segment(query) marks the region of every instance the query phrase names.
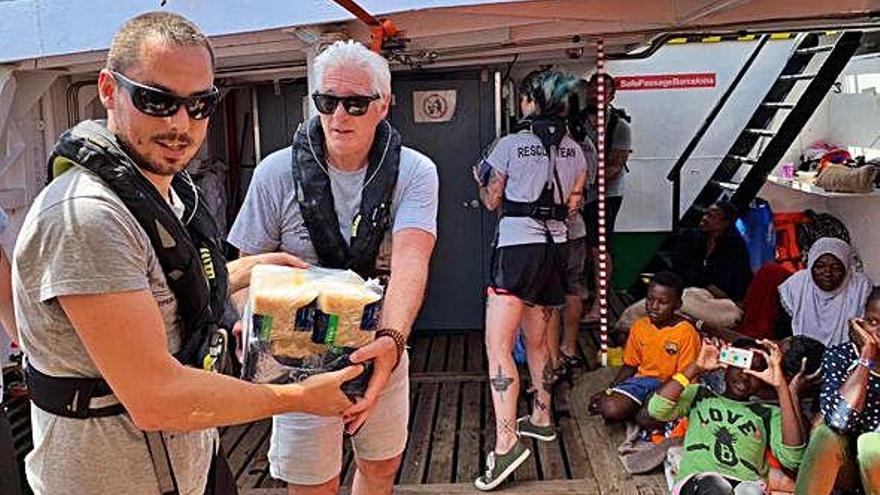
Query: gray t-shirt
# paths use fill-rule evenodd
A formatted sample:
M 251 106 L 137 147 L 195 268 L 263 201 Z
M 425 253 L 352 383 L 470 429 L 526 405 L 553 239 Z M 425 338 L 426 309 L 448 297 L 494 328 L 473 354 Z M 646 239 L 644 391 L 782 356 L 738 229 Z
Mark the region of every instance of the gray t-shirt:
M 528 131 L 505 136 L 498 140 L 486 159 L 487 163 L 496 170 L 506 176 L 505 195 L 508 200 L 519 202 L 532 202 L 538 199 L 547 181 L 549 170 L 549 161 L 544 147 L 538 137 Z M 555 242 L 562 243 L 566 242 L 568 236 L 566 222 L 551 220 L 545 222 L 526 217 L 501 217 L 498 228 L 498 247 L 529 244 L 538 244 L 546 242 L 545 231 L 549 229 Z M 560 144 L 556 161 L 556 168 L 562 187 L 561 199 L 557 192 L 556 201 L 565 204 L 579 177 L 585 174 L 587 165 L 581 148 L 571 137 L 565 136 Z
M 99 372 L 58 301 L 58 296 L 149 290 L 157 301 L 164 324 L 169 352 L 175 352 L 180 344 L 177 304 L 146 233 L 112 190 L 96 176 L 77 166 L 64 173 L 38 195 L 27 215 L 17 241 L 13 264 L 13 286 L 21 345 L 31 367 L 53 376 L 100 377 Z M 158 486 L 143 434 L 135 426 L 127 414 L 102 418 L 76 419 L 56 416 L 31 405 L 34 450 L 26 458 L 27 478 L 36 494 L 83 493 L 158 494 Z M 164 436 L 181 493 L 199 495 L 203 494 L 212 453 L 218 438 L 215 429 L 187 432 L 165 432 Z M 116 403 L 114 398 L 92 402 L 92 408 Z M 119 322 L 117 332 L 126 332 L 126 322 Z
M 632 144 L 631 129 L 629 123 L 623 119 L 618 119 L 618 123 L 615 127 L 612 144 L 611 151 L 632 151 Z M 625 189 L 625 181 L 627 173 L 625 169 L 616 179 L 612 180 L 606 181 L 606 197 L 619 197 L 624 195 Z M 594 180 L 590 182 L 585 201 L 588 203 L 593 202 L 598 200 L 598 183 Z M 595 129 L 591 126 L 588 120 L 585 126 L 587 135 L 595 147 L 598 139 L 598 135 Z
M 250 254 L 280 251 L 291 253 L 312 264 L 319 262 L 293 192 L 294 188 L 291 148 L 287 147 L 268 155 L 256 168 L 243 205 L 229 233 L 228 241 L 243 252 Z M 438 204 L 438 180 L 436 166 L 428 157 L 410 148 L 401 147 L 398 178 L 392 201 L 392 227 L 383 242 L 377 261 L 377 268 L 390 269 L 392 234 L 407 228 L 416 228 L 436 236 L 436 220 Z M 360 207 L 362 187 L 365 179 L 366 168 L 351 172 L 344 171 L 328 166 L 335 207 L 343 240 L 349 240 L 353 220 Z
M 586 170 L 587 174 L 586 181 L 588 185 L 595 180 L 598 167 L 598 160 L 596 151 L 594 146 L 590 140 L 586 140 L 580 144 L 586 163 Z M 568 240 L 576 240 L 585 237 L 587 233 L 584 217 L 579 211 L 578 213 L 569 218 L 567 222 L 568 236 Z

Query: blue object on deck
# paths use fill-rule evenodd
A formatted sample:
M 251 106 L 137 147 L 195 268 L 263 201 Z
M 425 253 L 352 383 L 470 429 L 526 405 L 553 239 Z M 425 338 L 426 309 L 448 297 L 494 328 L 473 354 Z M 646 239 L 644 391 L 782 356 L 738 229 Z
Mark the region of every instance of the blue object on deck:
M 755 272 L 766 263 L 774 261 L 776 254 L 776 236 L 773 221 L 773 213 L 768 202 L 761 199 L 755 199 L 747 213 L 737 220 L 736 225 L 749 250 L 751 271 Z
M 525 349 L 524 336 L 521 329 L 520 329 L 517 334 L 514 350 L 514 359 L 517 364 L 524 364 L 527 362 Z

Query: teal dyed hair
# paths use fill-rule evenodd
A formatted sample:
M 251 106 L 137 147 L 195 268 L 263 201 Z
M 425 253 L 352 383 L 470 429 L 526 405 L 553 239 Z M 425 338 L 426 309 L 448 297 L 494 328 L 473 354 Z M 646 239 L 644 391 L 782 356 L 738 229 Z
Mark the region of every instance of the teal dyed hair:
M 564 116 L 567 109 L 567 103 L 571 94 L 577 86 L 578 78 L 567 76 L 552 70 L 543 70 L 541 71 L 534 71 L 525 76 L 520 85 L 520 95 L 527 97 L 537 104 L 540 115 L 545 116 Z

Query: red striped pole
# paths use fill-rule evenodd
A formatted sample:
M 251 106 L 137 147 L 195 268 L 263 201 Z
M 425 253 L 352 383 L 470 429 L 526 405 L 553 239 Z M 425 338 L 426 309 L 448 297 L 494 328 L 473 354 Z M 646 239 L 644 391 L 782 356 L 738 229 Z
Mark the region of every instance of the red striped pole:
M 608 334 L 609 330 L 608 307 L 608 280 L 607 261 L 608 257 L 606 219 L 606 185 L 605 140 L 606 128 L 605 124 L 606 116 L 605 85 L 605 63 L 604 42 L 603 38 L 598 38 L 596 43 L 597 77 L 597 105 L 598 109 L 597 136 L 598 172 L 598 199 L 599 265 L 599 283 L 598 292 L 600 316 L 600 359 L 602 366 L 608 366 Z

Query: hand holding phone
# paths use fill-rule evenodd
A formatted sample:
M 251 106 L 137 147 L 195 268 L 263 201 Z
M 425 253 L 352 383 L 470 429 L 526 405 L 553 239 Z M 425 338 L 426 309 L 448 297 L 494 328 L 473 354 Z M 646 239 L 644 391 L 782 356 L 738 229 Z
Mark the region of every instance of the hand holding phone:
M 754 356 L 754 351 L 730 346 L 728 346 L 721 349 L 719 359 L 720 363 L 745 369 L 750 369 L 751 367 Z

